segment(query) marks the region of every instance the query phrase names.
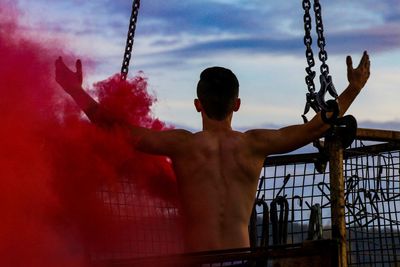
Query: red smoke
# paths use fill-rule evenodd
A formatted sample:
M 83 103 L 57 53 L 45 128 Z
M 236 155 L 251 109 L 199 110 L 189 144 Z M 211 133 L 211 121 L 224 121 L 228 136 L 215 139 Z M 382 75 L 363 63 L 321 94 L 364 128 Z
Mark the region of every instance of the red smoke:
M 43 44 L 21 33 L 15 18 L 18 13 L 10 6 L 3 3 L 0 9 L 0 183 L 0 266 L 86 266 L 88 259 L 107 259 L 150 255 L 179 251 L 179 240 L 176 219 L 176 192 L 175 179 L 169 162 L 166 158 L 144 155 L 133 150 L 125 130 L 113 128 L 106 129 L 97 127 L 88 122 L 71 99 L 54 81 L 54 61 L 62 52 L 57 49 L 61 43 L 49 42 Z M 96 84 L 94 88 L 101 103 L 119 119 L 135 124 L 158 130 L 164 129 L 166 125 L 152 117 L 150 108 L 155 99 L 146 92 L 146 79 L 140 76 L 126 83 L 120 83 L 117 75 L 106 81 Z M 157 232 L 163 236 L 160 240 L 149 239 L 148 235 Z M 169 227 L 160 219 L 168 219 Z

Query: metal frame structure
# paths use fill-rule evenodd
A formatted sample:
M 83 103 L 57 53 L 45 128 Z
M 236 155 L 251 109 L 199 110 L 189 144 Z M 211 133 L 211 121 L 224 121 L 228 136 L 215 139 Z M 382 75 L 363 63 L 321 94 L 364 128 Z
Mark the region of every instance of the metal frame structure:
M 98 194 L 115 211 L 114 215 L 127 220 L 136 220 L 135 216 L 143 216 L 134 212 L 129 216 L 120 210 L 130 205 L 130 210 L 135 211 L 134 205 L 141 205 L 150 211 L 145 215 L 165 221 L 160 229 L 150 228 L 140 238 L 133 236 L 127 242 L 129 248 L 121 249 L 127 251 L 140 247 L 141 240 L 156 240 L 157 244 L 147 251 L 140 253 L 135 251 L 119 254 L 98 255 L 93 258 L 93 263 L 108 266 L 146 266 L 146 262 L 151 266 L 154 262 L 163 263 L 167 266 L 232 266 L 239 263 L 245 263 L 249 266 L 272 266 L 281 259 L 294 259 L 291 266 L 300 267 L 299 262 L 309 262 L 308 266 L 321 266 L 311 260 L 325 251 L 333 252 L 324 256 L 324 265 L 329 266 L 326 262 L 327 257 L 331 257 L 331 266 L 399 266 L 400 262 L 400 201 L 400 132 L 365 129 L 358 129 L 357 139 L 349 149 L 342 150 L 338 141 L 332 141 L 328 146 L 329 163 L 326 173 L 317 173 L 314 165 L 322 155 L 318 153 L 299 153 L 270 157 L 266 159 L 262 175 L 263 183 L 257 193 L 269 206 L 278 197 L 284 198 L 288 204 L 287 222 L 277 222 L 286 225 L 287 235 L 284 244 L 273 245 L 273 226 L 269 224 L 269 243 L 267 248 L 218 251 L 182 255 L 178 254 L 181 244 L 172 242 L 173 238 L 167 234 L 175 231 L 173 220 L 178 214 L 175 208 L 139 195 L 129 184 L 125 185 L 120 199 L 116 201 L 107 196 L 107 189 Z M 323 235 L 310 235 L 310 218 L 313 208 L 320 206 L 320 229 Z M 263 226 L 259 222 L 257 237 L 261 240 L 261 230 Z M 257 210 L 257 218 L 262 218 L 262 209 Z M 309 255 L 305 258 L 299 258 L 299 255 Z M 183 260 L 178 264 L 177 259 Z

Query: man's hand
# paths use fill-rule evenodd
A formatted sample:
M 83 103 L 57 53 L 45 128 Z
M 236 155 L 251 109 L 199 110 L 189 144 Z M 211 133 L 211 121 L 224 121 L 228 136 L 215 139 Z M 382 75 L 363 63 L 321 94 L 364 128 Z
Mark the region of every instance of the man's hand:
M 351 56 L 347 56 L 346 60 L 347 66 L 347 75 L 350 85 L 356 89 L 361 90 L 365 85 L 370 75 L 370 63 L 369 56 L 365 50 L 363 56 L 360 61 L 359 66 L 355 69 L 354 70 Z
M 106 116 L 99 113 L 99 104 L 89 95 L 82 89 L 82 83 L 83 79 L 82 72 L 82 65 L 79 59 L 76 62 L 76 70 L 75 72 L 71 70 L 66 66 L 61 57 L 60 57 L 55 61 L 56 73 L 56 80 L 60 85 L 74 100 L 78 105 L 85 113 L 92 122 L 96 124 L 103 125 L 109 123 L 109 119 L 104 117 Z
M 74 72 L 68 68 L 65 64 L 62 59 L 62 57 L 60 57 L 56 60 L 55 64 L 56 68 L 56 80 L 63 88 L 67 93 L 72 94 L 74 90 L 80 89 L 82 85 L 83 78 L 82 71 L 82 64 L 79 58 L 76 62 L 76 72 Z

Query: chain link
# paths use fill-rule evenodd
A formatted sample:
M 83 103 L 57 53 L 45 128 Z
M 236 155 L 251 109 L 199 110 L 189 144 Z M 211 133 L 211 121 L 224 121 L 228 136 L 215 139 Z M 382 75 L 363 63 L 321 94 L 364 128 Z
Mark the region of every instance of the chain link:
M 306 51 L 305 53 L 308 66 L 305 70 L 307 74 L 305 78 L 305 81 L 308 88 L 309 93 L 306 94 L 306 105 L 304 111 L 303 119 L 306 120 L 304 115 L 307 114 L 311 107 L 316 113 L 320 110 L 318 104 L 316 100 L 315 86 L 314 79 L 317 73 L 311 69 L 315 66 L 314 53 L 313 55 L 311 31 L 312 27 L 312 19 L 310 14 L 311 4 L 310 0 L 303 0 L 302 5 L 305 13 L 303 18 L 304 24 L 305 34 L 304 39 L 304 43 L 306 47 Z
M 321 5 L 318 0 L 314 0 L 314 10 L 315 14 L 316 30 L 318 38 L 318 39 L 317 43 L 320 50 L 319 53 L 319 58 L 322 63 L 320 67 L 321 74 L 325 75 L 325 74 L 329 75 L 329 68 L 326 62 L 328 58 L 328 55 L 325 49 L 326 42 L 324 36 L 324 30 L 322 18 L 322 10 Z
M 121 78 L 122 80 L 126 80 L 128 74 L 130 61 L 131 59 L 134 41 L 134 37 L 135 33 L 137 20 L 138 16 L 138 12 L 140 7 L 140 0 L 134 0 L 133 4 L 132 5 L 132 10 L 127 38 L 124 56 L 122 65 L 121 70 Z
M 304 121 L 308 121 L 304 114 L 307 114 L 311 108 L 316 112 L 322 111 L 325 113 L 332 110 L 332 102 L 328 105 L 325 101 L 325 95 L 327 91 L 336 101 L 338 95 L 333 84 L 331 76 L 329 74 L 329 67 L 326 62 L 328 58 L 327 50 L 325 50 L 326 42 L 324 35 L 324 30 L 322 16 L 322 8 L 319 0 L 314 0 L 314 4 L 313 8 L 315 15 L 316 30 L 318 39 L 317 43 L 319 50 L 318 57 L 321 62 L 320 71 L 320 76 L 321 90 L 316 94 L 314 80 L 316 73 L 312 69 L 315 65 L 314 57 L 311 46 L 312 45 L 311 28 L 312 28 L 310 12 L 311 6 L 310 0 L 303 0 L 302 5 L 305 13 L 304 16 L 304 24 L 305 32 L 304 43 L 306 47 L 306 58 L 308 66 L 306 69 L 307 76 L 305 78 L 309 93 L 306 94 L 306 105 L 302 116 Z

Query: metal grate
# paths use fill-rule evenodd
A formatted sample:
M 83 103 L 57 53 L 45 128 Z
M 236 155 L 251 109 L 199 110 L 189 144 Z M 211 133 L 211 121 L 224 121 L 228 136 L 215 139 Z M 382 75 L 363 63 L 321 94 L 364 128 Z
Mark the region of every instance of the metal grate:
M 330 213 L 329 190 L 329 173 L 320 174 L 316 171 L 313 162 L 319 154 L 311 154 L 307 155 L 301 155 L 296 163 L 296 156 L 280 157 L 276 157 L 267 159 L 263 172 L 264 186 L 260 189 L 268 205 L 279 196 L 284 197 L 288 203 L 288 223 L 287 230 L 288 236 L 287 243 L 291 244 L 303 242 L 308 236 L 308 224 L 312 206 L 316 204 L 320 204 L 322 211 L 322 220 L 324 237 L 330 237 Z M 273 239 L 271 234 L 269 245 L 273 245 Z
M 387 143 L 365 145 L 362 141 L 356 141 L 345 153 L 344 168 L 345 184 L 347 241 L 348 245 L 348 266 L 397 266 L 400 262 L 400 212 L 400 164 L 399 160 L 400 154 L 398 145 Z M 306 241 L 308 235 L 309 219 L 312 205 L 320 204 L 322 210 L 323 238 L 331 238 L 331 229 L 329 173 L 320 174 L 315 171 L 314 163 L 319 154 L 298 154 L 273 157 L 266 160 L 263 172 L 264 185 L 260 190 L 260 195 L 264 195 L 265 200 L 269 205 L 277 196 L 282 196 L 287 199 L 289 208 L 288 225 L 288 244 Z M 270 245 L 272 245 L 272 236 L 270 236 Z
M 114 220 L 121 222 L 124 229 L 119 243 L 111 252 L 108 248 L 91 254 L 93 262 L 108 262 L 107 266 L 145 266 L 146 262 L 158 263 L 165 262 L 165 266 L 182 266 L 173 261 L 179 258 L 201 266 L 232 266 L 262 259 L 268 258 L 296 257 L 296 250 L 291 249 L 307 243 L 309 223 L 312 207 L 317 204 L 321 207 L 323 238 L 330 239 L 332 235 L 329 173 L 320 174 L 315 169 L 314 163 L 319 157 L 319 153 L 309 153 L 269 157 L 261 174 L 262 185 L 257 193 L 271 207 L 272 201 L 279 197 L 287 202 L 288 223 L 286 245 L 273 246 L 272 225 L 269 226 L 269 247 L 261 252 L 236 250 L 221 252 L 208 252 L 188 255 L 176 254 L 182 251 L 182 240 L 177 223 L 179 216 L 176 206 L 148 195 L 144 192 L 137 192 L 134 184 L 127 180 L 122 180 L 120 187 L 112 192 L 107 187 L 97 192 L 110 211 Z M 350 149 L 345 150 L 343 166 L 345 181 L 347 248 L 349 266 L 400 266 L 400 174 L 400 138 L 383 138 L 376 143 L 377 138 L 364 137 L 360 140 L 355 141 Z M 261 225 L 258 225 L 258 237 L 259 243 L 261 238 Z M 260 219 L 262 210 L 257 210 Z M 372 136 L 377 131 L 371 130 Z
M 400 165 L 399 161 L 400 155 L 399 150 L 393 151 L 384 151 L 377 153 L 371 153 L 355 155 L 347 159 L 345 164 L 346 186 L 345 196 L 346 200 L 346 223 L 348 243 L 348 261 L 350 266 L 382 266 L 400 266 L 400 260 L 400 218 L 400 181 L 399 177 Z
M 111 225 L 116 229 L 112 233 L 113 236 L 106 237 L 108 240 L 100 242 L 106 246 L 101 248 L 97 247 L 89 253 L 92 261 L 125 259 L 154 256 L 167 255 L 181 252 L 183 247 L 181 228 L 179 224 L 180 222 L 180 216 L 176 205 L 157 198 L 145 191 L 138 191 L 136 186 L 131 179 L 121 179 L 118 185 L 111 189 L 106 185 L 98 192 L 98 196 L 102 199 L 112 221 Z

